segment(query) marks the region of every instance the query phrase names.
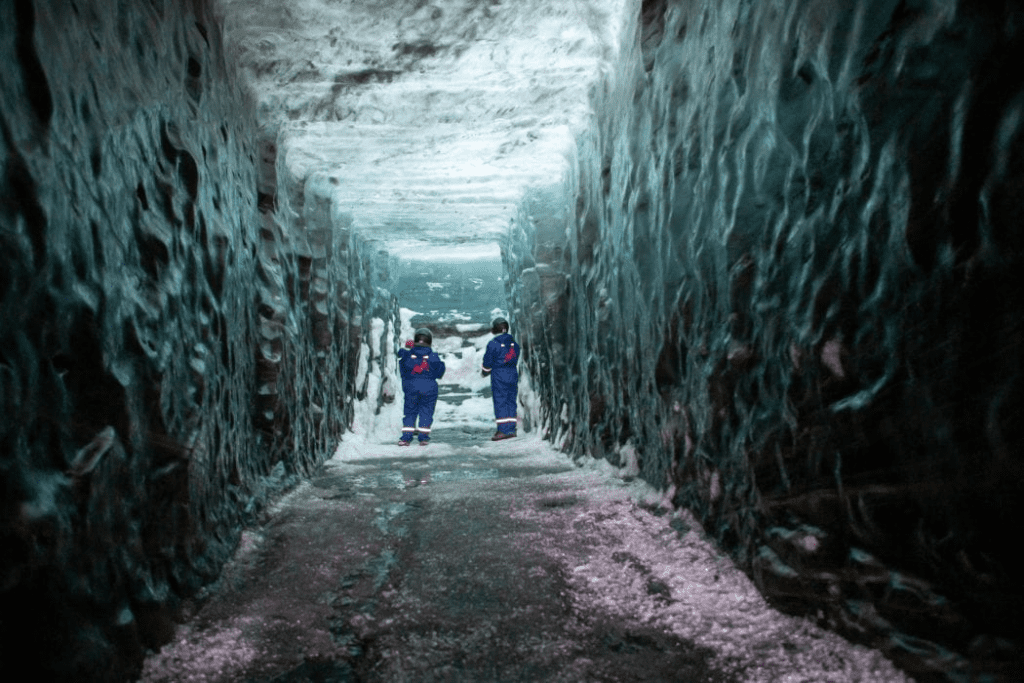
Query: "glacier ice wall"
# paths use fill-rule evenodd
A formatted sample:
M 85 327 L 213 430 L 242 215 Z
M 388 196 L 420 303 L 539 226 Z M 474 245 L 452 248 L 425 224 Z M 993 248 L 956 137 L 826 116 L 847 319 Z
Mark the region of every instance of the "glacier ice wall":
M 386 398 L 371 381 L 371 363 L 386 376 L 393 371 L 399 318 L 393 258 L 359 238 L 333 196 L 334 183 L 321 173 L 298 178 L 287 171 L 280 152 L 288 146 L 287 136 L 268 128 L 260 130 L 259 202 L 261 247 L 257 267 L 257 309 L 260 327 L 256 355 L 258 383 L 253 411 L 258 443 L 277 460 L 291 461 L 296 470 L 306 473 L 321 463 L 353 419 L 353 400 L 365 401 L 378 410 Z
M 774 2 L 648 0 L 636 7 L 637 23 L 627 28 L 622 61 L 591 94 L 595 114 L 562 185 L 526 199 L 503 247 L 514 317 L 531 380 L 543 403 L 548 436 L 577 457 L 585 453 L 619 462 L 624 448 L 638 453 L 642 477 L 672 493 L 677 504 L 691 508 L 772 601 L 879 647 L 916 676 L 979 674 L 1010 678 L 1021 660 L 1022 581 L 1007 525 L 1021 517 L 1022 308 L 1024 140 L 1024 14 L 1019 3 L 792 0 Z
M 140 669 L 143 650 L 171 637 L 172 617 L 203 584 L 212 580 L 237 542 L 240 525 L 259 516 L 270 497 L 331 453 L 351 411 L 351 400 L 368 386 L 358 352 L 388 327 L 370 322 L 395 318 L 395 303 L 377 257 L 349 237 L 329 234 L 315 194 L 285 182 L 278 192 L 271 144 L 259 147 L 252 105 L 226 58 L 217 19 L 208 2 L 112 3 L 96 0 L 61 3 L 20 0 L 0 4 L 0 171 L 0 502 L 0 661 L 50 680 L 124 680 Z

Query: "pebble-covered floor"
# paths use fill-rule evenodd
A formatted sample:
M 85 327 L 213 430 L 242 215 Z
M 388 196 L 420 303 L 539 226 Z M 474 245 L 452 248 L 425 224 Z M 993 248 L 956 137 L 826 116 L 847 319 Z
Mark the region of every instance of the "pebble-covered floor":
M 908 681 L 880 654 L 768 607 L 745 575 L 708 543 L 690 515 L 661 507 L 661 499 L 641 482 L 621 479 L 606 465 L 578 468 L 544 442 L 528 436 L 492 444 L 485 426 L 438 432 L 431 446 L 400 449 L 393 444 L 344 443 L 320 475 L 280 500 L 266 526 L 245 532 L 236 557 L 171 643 L 147 659 L 143 681 L 173 681 Z

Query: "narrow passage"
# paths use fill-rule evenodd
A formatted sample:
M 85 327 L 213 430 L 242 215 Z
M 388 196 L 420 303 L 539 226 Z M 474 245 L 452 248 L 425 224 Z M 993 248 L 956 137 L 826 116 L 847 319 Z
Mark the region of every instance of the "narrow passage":
M 782 615 L 768 607 L 747 578 L 709 544 L 690 516 L 661 506 L 660 497 L 640 482 L 621 479 L 604 463 L 580 468 L 535 436 L 494 443 L 487 440 L 493 428 L 482 423 L 438 431 L 431 446 L 400 449 L 392 444 L 344 444 L 318 475 L 280 500 L 264 527 L 246 531 L 235 559 L 168 645 L 147 660 L 144 681 L 398 682 L 457 681 L 908 681 L 877 652 L 849 643 L 803 619 Z

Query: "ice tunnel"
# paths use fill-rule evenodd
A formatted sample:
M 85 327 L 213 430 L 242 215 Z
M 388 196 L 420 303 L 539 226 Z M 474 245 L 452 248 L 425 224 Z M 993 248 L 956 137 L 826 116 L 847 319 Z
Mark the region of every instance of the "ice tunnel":
M 908 0 L 590 0 L 524 1 L 216 0 L 12 0 L 0 4 L 2 191 L 0 199 L 0 664 L 45 680 L 128 680 L 139 675 L 143 654 L 167 642 L 180 604 L 216 578 L 246 525 L 258 523 L 276 496 L 316 470 L 344 436 L 386 401 L 404 305 L 440 325 L 485 322 L 495 307 L 507 313 L 524 347 L 531 424 L 572 459 L 636 460 L 640 476 L 690 510 L 772 603 L 880 650 L 916 680 L 1020 680 L 1024 586 L 1015 555 L 1024 489 L 1021 431 L 1024 334 L 1024 3 Z

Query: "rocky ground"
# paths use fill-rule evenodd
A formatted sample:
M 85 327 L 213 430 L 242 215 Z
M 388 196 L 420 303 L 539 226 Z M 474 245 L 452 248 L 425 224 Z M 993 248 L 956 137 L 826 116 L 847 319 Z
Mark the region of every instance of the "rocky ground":
M 486 423 L 438 431 L 431 446 L 400 449 L 391 443 L 346 442 L 317 476 L 279 501 L 268 524 L 245 532 L 242 543 L 220 582 L 199 601 L 170 644 L 147 659 L 143 681 L 742 681 L 906 681 L 905 677 L 878 653 L 850 643 L 801 619 L 781 615 L 767 606 L 747 578 L 709 544 L 688 513 L 670 511 L 651 490 L 602 466 L 578 467 L 534 437 L 491 443 Z

